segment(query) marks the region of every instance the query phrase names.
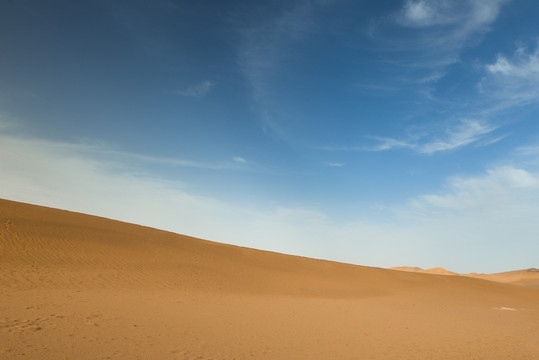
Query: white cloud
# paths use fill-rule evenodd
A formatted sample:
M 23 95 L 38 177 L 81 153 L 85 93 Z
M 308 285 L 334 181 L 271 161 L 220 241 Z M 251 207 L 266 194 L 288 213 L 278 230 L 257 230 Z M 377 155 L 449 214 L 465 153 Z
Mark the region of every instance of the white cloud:
M 523 47 L 519 47 L 510 59 L 504 55 L 499 54 L 495 62 L 485 66 L 486 74 L 479 85 L 480 90 L 487 95 L 495 98 L 504 102 L 505 106 L 512 106 L 523 105 L 531 103 L 539 102 L 539 41 L 536 46 L 535 50 L 529 51 Z
M 372 33 L 372 38 L 383 48 L 392 53 L 401 53 L 397 63 L 392 55 L 387 63 L 399 67 L 408 69 L 412 74 L 412 79 L 417 78 L 416 82 L 435 82 L 444 76 L 448 67 L 460 60 L 460 54 L 463 48 L 477 44 L 488 31 L 498 16 L 502 7 L 509 0 L 465 0 L 461 1 L 439 0 L 406 0 L 400 10 L 392 16 L 394 23 L 411 31 L 400 32 L 388 38 L 383 35 L 383 29 L 377 33 Z M 425 75 L 425 69 L 430 72 Z
M 457 20 L 452 13 L 452 2 L 443 0 L 441 1 L 434 0 L 429 1 L 419 0 L 414 1 L 410 0 L 405 2 L 398 20 L 402 25 L 420 27 L 445 24 L 453 23 Z
M 484 136 L 494 131 L 497 127 L 491 124 L 485 122 L 474 120 L 462 121 L 456 128 L 450 128 L 445 131 L 445 137 L 440 140 L 430 141 L 417 147 L 419 152 L 430 154 L 435 152 L 451 150 L 475 143 L 479 140 L 484 138 Z
M 356 148 L 356 150 L 382 151 L 395 149 L 398 148 L 413 148 L 416 146 L 409 140 L 398 140 L 393 138 L 373 136 L 372 138 L 380 142 L 373 147 L 368 148 L 364 149 L 360 148 Z
M 385 137 L 373 137 L 380 142 L 373 147 L 366 149 L 372 151 L 382 151 L 400 148 L 408 148 L 423 154 L 432 154 L 438 152 L 447 151 L 461 148 L 469 145 L 484 146 L 492 144 L 504 138 L 503 136 L 494 138 L 487 136 L 499 127 L 484 121 L 476 120 L 464 120 L 452 127 L 448 127 L 443 131 L 441 135 L 417 135 L 409 136 L 404 139 L 397 139 Z
M 207 80 L 193 86 L 186 88 L 182 90 L 176 90 L 175 93 L 183 96 L 190 97 L 201 97 L 207 94 L 215 85 L 215 83 Z
M 445 257 L 455 257 L 456 261 L 482 262 L 501 269 L 532 267 L 537 261 L 535 254 L 539 251 L 539 243 L 536 239 L 539 227 L 539 173 L 513 166 L 502 166 L 489 169 L 485 174 L 474 176 L 459 176 L 448 179 L 446 190 L 436 193 L 421 195 L 411 200 L 409 205 L 399 209 L 404 220 L 420 225 L 414 229 L 421 238 L 430 233 L 432 244 L 438 244 L 438 252 L 446 251 Z
M 445 26 L 448 33 L 446 35 L 462 42 L 475 33 L 487 31 L 490 24 L 495 21 L 499 14 L 500 9 L 508 0 L 467 0 L 461 1 L 439 0 L 406 0 L 401 10 L 396 16 L 396 21 L 403 26 L 418 27 L 422 27 Z M 452 26 L 447 28 L 448 24 Z
M 326 162 L 325 164 L 330 167 L 343 167 L 344 165 L 344 164 L 337 162 Z
M 237 156 L 239 157 L 234 157 L 233 160 L 238 163 L 242 163 L 243 164 L 247 162 L 245 158 L 241 157 Z
M 454 177 L 448 180 L 446 192 L 422 195 L 412 200 L 409 206 L 402 210 L 411 221 L 419 221 L 423 231 L 429 231 L 447 247 L 448 256 L 469 256 L 470 261 L 475 256 L 482 261 L 494 263 L 498 263 L 500 268 L 516 268 L 531 267 L 538 260 L 529 254 L 535 255 L 539 249 L 539 243 L 536 239 L 539 227 L 539 173 L 512 166 L 503 166 L 490 169 L 484 175 L 467 177 Z M 451 243 L 455 251 L 448 248 Z
M 539 205 L 535 205 L 539 192 L 539 174 L 531 173 L 523 169 L 507 166 L 488 169 L 486 175 L 473 177 L 454 177 L 449 180 L 447 193 L 442 195 L 434 194 L 424 195 L 414 201 L 412 206 L 422 213 L 431 213 L 442 210 L 459 210 L 483 215 L 506 214 L 502 216 L 529 218 L 531 214 L 526 214 L 526 209 L 532 206 L 539 210 Z M 511 203 L 518 204 L 511 207 Z

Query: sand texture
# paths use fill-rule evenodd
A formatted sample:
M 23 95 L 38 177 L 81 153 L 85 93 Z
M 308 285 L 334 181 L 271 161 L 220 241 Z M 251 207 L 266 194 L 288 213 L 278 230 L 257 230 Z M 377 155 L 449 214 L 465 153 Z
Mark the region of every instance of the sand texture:
M 0 200 L 0 359 L 382 359 L 401 360 L 422 359 L 539 359 L 539 289 L 467 277 L 387 270 L 284 255 L 215 243 L 139 226 L 71 212 Z

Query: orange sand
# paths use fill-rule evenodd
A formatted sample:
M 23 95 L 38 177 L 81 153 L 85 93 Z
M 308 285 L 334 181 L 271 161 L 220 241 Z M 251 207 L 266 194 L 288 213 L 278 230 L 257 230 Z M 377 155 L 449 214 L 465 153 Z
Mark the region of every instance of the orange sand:
M 0 359 L 408 359 L 539 359 L 539 289 L 458 276 L 446 276 L 372 268 L 284 255 L 215 243 L 157 230 L 81 214 L 0 200 Z

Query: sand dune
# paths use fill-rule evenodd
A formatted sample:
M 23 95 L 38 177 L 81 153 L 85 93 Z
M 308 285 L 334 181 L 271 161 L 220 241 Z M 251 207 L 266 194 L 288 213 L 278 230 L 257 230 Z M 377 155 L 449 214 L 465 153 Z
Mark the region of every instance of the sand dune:
M 471 277 L 511 284 L 525 286 L 539 289 L 539 269 L 533 268 L 528 269 L 512 271 L 490 274 L 481 274 L 473 273 L 464 275 Z
M 144 227 L 71 212 L 0 200 L 0 359 L 443 359 L 539 359 L 539 290 L 530 288 L 472 278 L 387 270 L 284 255 L 216 243 Z
M 457 273 L 450 271 L 440 267 L 434 267 L 436 268 L 431 268 L 424 270 L 419 271 L 423 273 L 442 275 L 458 275 Z
M 388 269 L 393 270 L 403 271 L 412 272 L 420 272 L 425 270 L 419 267 L 401 266 L 397 266 L 399 267 L 391 267 Z
M 390 267 L 389 270 L 395 270 L 409 272 L 424 273 L 442 275 L 448 275 L 469 277 L 510 284 L 535 288 L 539 288 L 539 269 L 534 268 L 497 273 L 487 274 L 471 273 L 465 274 L 461 274 L 438 267 L 437 268 L 423 269 L 419 267 L 400 266 L 398 267 Z
M 460 274 L 445 269 L 440 267 L 431 268 L 427 269 L 423 269 L 419 267 L 401 266 L 397 267 L 391 267 L 388 269 L 393 270 L 411 272 L 424 273 L 428 274 L 445 275 L 458 275 Z

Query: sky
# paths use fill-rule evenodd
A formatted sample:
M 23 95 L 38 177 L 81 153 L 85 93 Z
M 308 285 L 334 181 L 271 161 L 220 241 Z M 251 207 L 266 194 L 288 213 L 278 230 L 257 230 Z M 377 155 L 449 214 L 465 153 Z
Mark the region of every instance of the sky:
M 417 0 L 359 1 L 345 0 L 231 1 L 0 0 L 0 198 L 77 211 L 130 222 L 235 245 L 376 267 L 402 266 L 442 267 L 459 272 L 498 272 L 539 266 L 539 2 L 532 0 Z

